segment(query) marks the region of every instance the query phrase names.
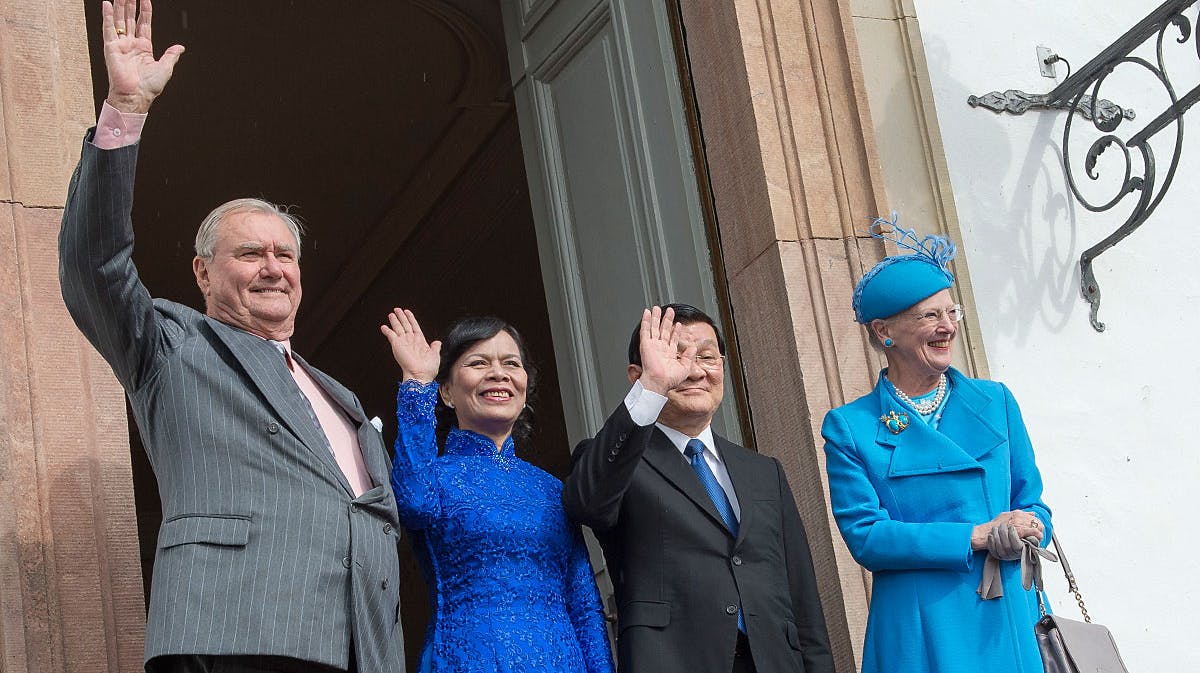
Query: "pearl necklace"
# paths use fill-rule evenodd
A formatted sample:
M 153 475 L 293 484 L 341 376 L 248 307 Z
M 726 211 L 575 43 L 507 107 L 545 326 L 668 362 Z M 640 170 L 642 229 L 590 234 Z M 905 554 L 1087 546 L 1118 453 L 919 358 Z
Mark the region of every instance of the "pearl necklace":
M 922 416 L 926 416 L 933 413 L 941 404 L 945 396 L 947 388 L 947 379 L 945 374 L 941 374 L 938 381 L 936 394 L 931 398 L 918 404 L 913 401 L 909 396 L 901 390 L 893 383 L 893 388 L 900 399 Z

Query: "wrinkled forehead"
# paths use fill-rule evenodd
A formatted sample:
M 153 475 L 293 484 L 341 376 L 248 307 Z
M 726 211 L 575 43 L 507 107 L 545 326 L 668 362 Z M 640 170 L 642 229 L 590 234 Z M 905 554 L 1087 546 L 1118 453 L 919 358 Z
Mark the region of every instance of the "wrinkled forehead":
M 698 349 L 711 348 L 716 349 L 718 345 L 716 333 L 712 326 L 704 322 L 696 322 L 680 326 L 679 339 L 680 348 L 685 348 L 690 345 L 695 345 Z
M 216 242 L 219 247 L 250 249 L 261 249 L 270 248 L 295 252 L 299 249 L 296 237 L 283 219 L 274 214 L 255 210 L 243 210 L 228 214 L 218 225 Z

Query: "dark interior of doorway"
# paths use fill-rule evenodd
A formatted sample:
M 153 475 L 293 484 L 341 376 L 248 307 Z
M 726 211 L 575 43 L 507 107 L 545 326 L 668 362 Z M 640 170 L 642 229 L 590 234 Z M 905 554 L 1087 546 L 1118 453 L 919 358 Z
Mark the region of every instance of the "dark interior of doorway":
M 540 370 L 536 433 L 521 455 L 561 478 L 568 466 L 569 457 L 518 129 L 512 98 L 498 3 L 464 0 L 355 3 L 352 10 L 308 0 L 264 3 L 183 0 L 156 4 L 154 34 L 157 50 L 178 42 L 187 49 L 166 92 L 151 112 L 140 148 L 134 217 L 137 241 L 134 262 L 154 295 L 202 308 L 190 269 L 195 228 L 210 208 L 233 197 L 258 196 L 294 207 L 308 225 L 303 254 L 304 298 L 293 342 L 295 349 L 358 393 L 368 413 L 383 418 L 388 442 L 395 437 L 394 400 L 398 371 L 377 328 L 392 305 L 412 307 L 429 332 L 439 333 L 457 315 L 480 313 L 500 315 L 522 329 Z M 144 579 L 148 591 L 161 512 L 156 482 L 136 432 L 131 430 L 131 451 Z M 402 603 L 411 668 L 429 615 L 425 588 L 406 541 L 401 543 Z M 88 0 L 86 7 L 97 110 L 107 89 L 98 34 L 100 2 Z

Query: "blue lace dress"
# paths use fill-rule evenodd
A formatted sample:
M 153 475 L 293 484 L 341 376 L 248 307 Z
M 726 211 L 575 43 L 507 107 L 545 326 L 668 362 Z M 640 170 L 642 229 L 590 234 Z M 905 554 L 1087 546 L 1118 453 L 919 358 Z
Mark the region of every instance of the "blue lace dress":
M 581 532 L 567 521 L 561 505 L 561 481 L 517 457 L 510 437 L 499 452 L 488 437 L 455 428 L 448 436 L 443 456 L 437 456 L 434 411 L 438 384 L 401 383 L 397 412 L 399 427 L 391 478 L 400 513 L 429 588 L 433 616 L 426 632 L 419 672 L 610 673 L 614 670 L 601 605 Z

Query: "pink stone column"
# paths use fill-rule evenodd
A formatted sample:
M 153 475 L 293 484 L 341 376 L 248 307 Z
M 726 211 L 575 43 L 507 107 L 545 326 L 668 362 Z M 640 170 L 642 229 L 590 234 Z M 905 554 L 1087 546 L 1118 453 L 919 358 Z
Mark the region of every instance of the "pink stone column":
M 785 468 L 810 539 L 838 671 L 850 673 L 858 669 L 870 589 L 867 575 L 852 559 L 832 521 L 820 428 L 825 412 L 869 392 L 881 363 L 851 315 L 851 297 L 856 279 L 885 253 L 881 244 L 863 234 L 870 217 L 886 213 L 886 200 L 852 20 L 846 3 L 835 0 L 679 0 L 688 71 L 692 81 L 719 241 L 720 268 L 725 278 L 757 450 L 780 459 Z
M 94 119 L 83 4 L 77 0 L 53 0 L 37 3 L 0 0 L 0 211 L 0 591 L 0 669 L 8 673 L 140 671 L 145 621 L 124 396 L 111 371 L 75 329 L 63 304 L 57 280 L 57 235 L 70 174 L 76 161 L 83 132 Z

